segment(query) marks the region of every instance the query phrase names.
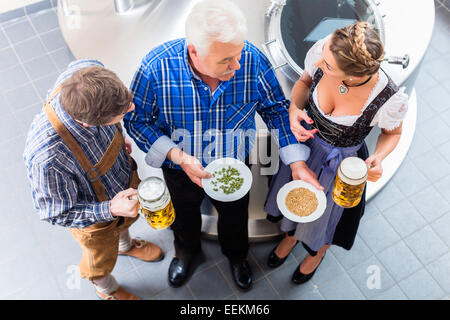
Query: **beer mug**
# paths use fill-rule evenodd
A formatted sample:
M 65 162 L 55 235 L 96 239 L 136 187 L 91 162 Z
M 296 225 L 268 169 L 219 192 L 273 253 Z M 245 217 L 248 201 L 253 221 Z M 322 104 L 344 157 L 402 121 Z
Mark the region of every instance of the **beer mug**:
M 137 189 L 139 204 L 139 213 L 143 215 L 150 226 L 151 226 L 155 229 L 163 229 L 169 227 L 175 219 L 175 213 L 168 189 L 164 181 L 158 177 L 153 176 L 147 178 L 140 182 Z
M 344 208 L 348 208 L 355 207 L 360 202 L 364 189 L 367 178 L 368 168 L 365 162 L 361 159 L 357 157 L 347 157 L 341 162 L 337 172 L 332 193 L 333 200 L 338 205 Z

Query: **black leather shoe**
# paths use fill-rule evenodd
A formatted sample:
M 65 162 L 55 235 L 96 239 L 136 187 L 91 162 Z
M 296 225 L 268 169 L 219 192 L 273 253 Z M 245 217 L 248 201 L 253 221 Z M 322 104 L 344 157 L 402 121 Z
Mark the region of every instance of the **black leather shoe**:
M 191 263 L 191 259 L 182 259 L 175 257 L 171 261 L 168 273 L 168 277 L 169 283 L 172 287 L 177 287 L 181 286 L 187 277 L 189 269 Z
M 244 261 L 244 262 L 233 264 L 230 262 L 231 271 L 235 282 L 238 287 L 244 290 L 246 290 L 250 288 L 252 283 L 252 273 L 249 265 L 247 261 Z
M 299 264 L 294 273 L 292 277 L 292 282 L 296 284 L 302 284 L 310 280 L 313 276 L 316 271 L 320 265 L 324 257 L 324 255 L 318 265 L 314 270 L 314 271 L 308 274 L 304 274 L 301 272 L 300 271 L 300 267 L 301 263 Z
M 268 258 L 267 263 L 268 267 L 272 268 L 276 268 L 282 265 L 286 260 L 289 255 L 289 254 L 284 257 L 285 258 L 280 258 L 276 255 L 275 251 L 279 244 L 277 244 L 273 249 L 270 254 Z M 293 248 L 297 245 L 299 241 L 297 239 L 297 241 Z

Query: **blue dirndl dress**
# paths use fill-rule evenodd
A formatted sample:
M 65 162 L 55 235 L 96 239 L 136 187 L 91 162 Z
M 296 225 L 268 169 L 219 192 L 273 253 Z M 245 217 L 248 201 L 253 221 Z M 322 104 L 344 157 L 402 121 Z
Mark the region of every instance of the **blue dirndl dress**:
M 324 117 L 318 109 L 313 100 L 313 92 L 323 75 L 322 69 L 318 68 L 314 75 L 308 101 L 305 109 L 309 117 L 314 121 L 311 126 L 302 121 L 302 125 L 309 129 L 319 129 L 314 138 L 309 139 L 304 143 L 312 149 L 310 156 L 306 163 L 311 170 L 316 174 L 320 183 L 324 188 L 327 200 L 327 206 L 322 216 L 317 220 L 307 223 L 296 223 L 283 216 L 277 207 L 276 196 L 281 187 L 292 180 L 291 169 L 280 161 L 279 171 L 272 177 L 264 209 L 268 216 L 268 220 L 275 222 L 281 220 L 281 230 L 295 236 L 304 246 L 311 255 L 315 255 L 322 246 L 328 244 L 334 244 L 350 250 L 355 239 L 360 219 L 364 213 L 365 201 L 365 189 L 361 202 L 354 208 L 345 209 L 335 204 L 332 198 L 332 190 L 335 177 L 340 163 L 345 157 L 358 156 L 364 160 L 369 156 L 364 140 L 371 130 L 370 123 L 381 106 L 393 95 L 399 90 L 388 76 L 388 83 L 385 87 L 369 104 L 352 126 L 339 125 Z

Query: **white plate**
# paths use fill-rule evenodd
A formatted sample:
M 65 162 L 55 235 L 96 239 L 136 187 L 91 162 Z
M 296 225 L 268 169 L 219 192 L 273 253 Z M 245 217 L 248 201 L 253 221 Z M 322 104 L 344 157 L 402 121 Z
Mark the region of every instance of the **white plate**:
M 252 183 L 252 174 L 249 168 L 242 161 L 232 158 L 222 158 L 213 161 L 206 166 L 205 170 L 212 175 L 215 171 L 220 170 L 229 166 L 238 170 L 240 174 L 239 177 L 242 177 L 244 180 L 242 186 L 236 191 L 230 194 L 225 194 L 219 187 L 218 191 L 214 191 L 215 186 L 212 183 L 216 178 L 202 179 L 202 184 L 205 191 L 207 195 L 216 200 L 224 202 L 228 202 L 237 200 L 241 198 L 246 195 L 249 191 L 251 187 Z
M 325 210 L 327 202 L 326 197 L 324 192 L 315 188 L 315 187 L 308 183 L 301 180 L 293 180 L 282 187 L 279 191 L 277 195 L 277 204 L 279 209 L 285 217 L 292 221 L 303 223 L 311 222 L 317 219 L 322 215 Z M 318 201 L 318 205 L 315 211 L 309 215 L 302 217 L 295 214 L 290 211 L 286 206 L 285 201 L 287 196 L 290 191 L 296 188 L 300 188 L 301 187 L 305 188 L 313 192 L 316 196 Z

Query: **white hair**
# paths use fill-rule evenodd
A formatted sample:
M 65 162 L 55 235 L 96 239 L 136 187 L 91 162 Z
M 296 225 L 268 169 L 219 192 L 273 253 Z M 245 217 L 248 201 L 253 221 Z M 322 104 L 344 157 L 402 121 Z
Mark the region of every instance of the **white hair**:
M 212 42 L 216 41 L 224 43 L 238 43 L 244 41 L 247 31 L 246 19 L 240 8 L 232 2 L 228 0 L 203 0 L 194 6 L 188 16 L 185 25 L 186 39 L 188 44 L 192 44 L 200 55 L 206 55 Z

